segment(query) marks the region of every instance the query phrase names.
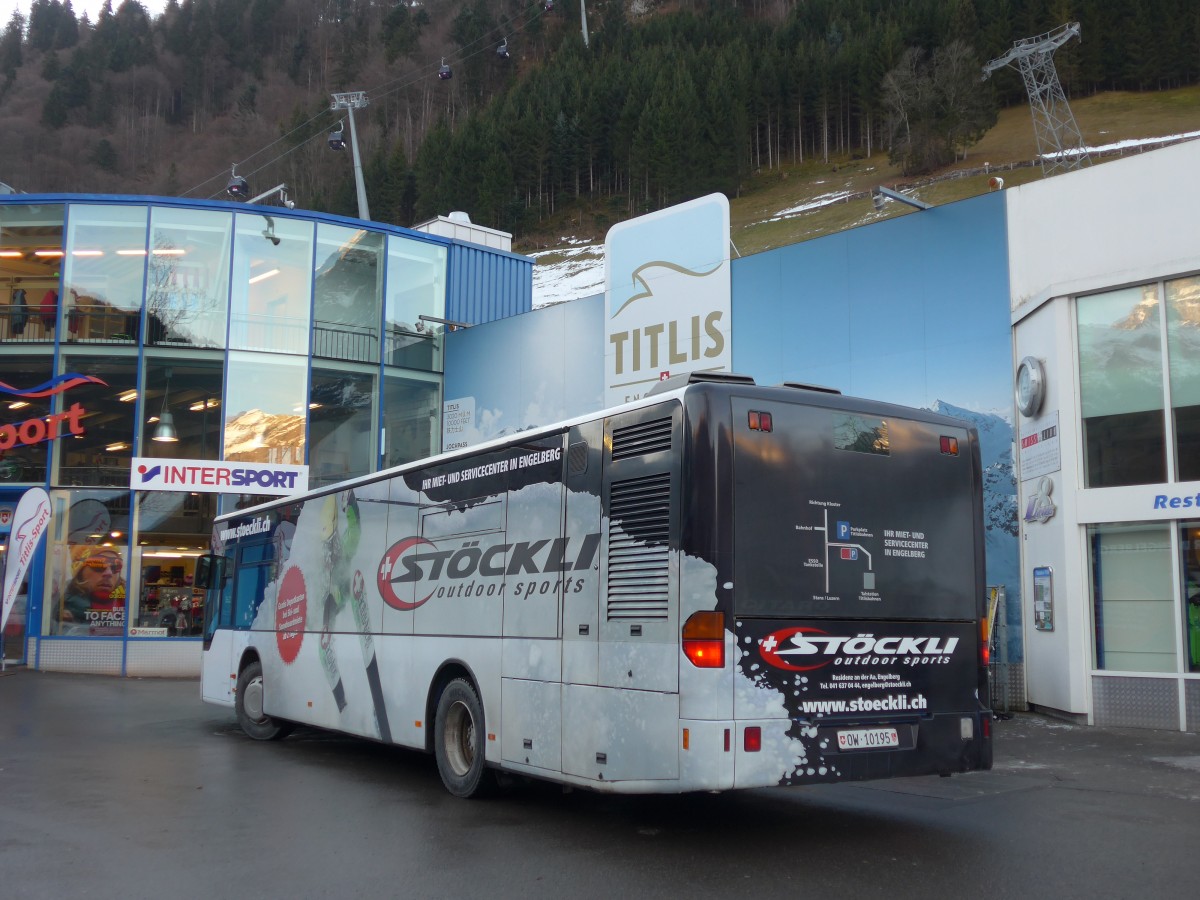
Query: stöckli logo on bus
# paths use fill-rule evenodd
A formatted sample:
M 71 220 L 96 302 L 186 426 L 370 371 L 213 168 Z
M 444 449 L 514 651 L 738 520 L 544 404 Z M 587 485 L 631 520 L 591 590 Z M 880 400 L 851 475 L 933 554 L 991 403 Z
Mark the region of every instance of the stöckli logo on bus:
M 903 660 L 903 664 L 949 662 L 959 640 L 955 637 L 945 638 L 934 636 L 877 636 L 869 633 L 860 633 L 853 636 L 833 635 L 819 629 L 808 627 L 791 627 L 772 632 L 758 642 L 760 654 L 765 662 L 774 667 L 792 671 L 812 671 L 833 664 L 877 663 Z
M 537 577 L 546 575 L 547 590 L 552 576 L 559 576 L 555 588 L 581 590 L 582 579 L 563 578 L 563 573 L 586 571 L 592 567 L 600 541 L 600 533 L 591 533 L 579 540 L 563 537 L 480 546 L 480 540 L 470 540 L 446 550 L 424 538 L 413 536 L 396 542 L 384 554 L 377 569 L 377 588 L 385 603 L 396 610 L 414 610 L 436 596 L 495 596 L 503 591 L 505 577 L 534 578 L 532 582 L 518 582 L 512 587 L 516 593 L 531 596 L 535 591 L 527 585 L 543 583 Z M 418 599 L 415 589 L 409 600 L 401 596 L 397 587 L 408 584 L 429 586 L 428 593 Z M 444 582 L 457 582 L 449 586 Z

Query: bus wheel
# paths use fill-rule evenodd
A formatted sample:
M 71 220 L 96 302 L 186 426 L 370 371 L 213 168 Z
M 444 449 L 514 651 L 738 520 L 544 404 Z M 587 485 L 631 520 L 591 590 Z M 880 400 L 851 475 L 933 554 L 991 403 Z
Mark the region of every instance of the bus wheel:
M 247 735 L 257 740 L 277 740 L 286 737 L 292 730 L 291 724 L 267 715 L 263 712 L 263 676 L 261 663 L 255 659 L 243 667 L 238 676 L 235 700 L 237 718 L 240 726 Z
M 485 789 L 485 729 L 482 705 L 474 688 L 469 681 L 459 678 L 450 682 L 442 692 L 438 702 L 435 723 L 435 752 L 439 773 L 446 788 L 453 795 L 464 798 L 479 796 Z

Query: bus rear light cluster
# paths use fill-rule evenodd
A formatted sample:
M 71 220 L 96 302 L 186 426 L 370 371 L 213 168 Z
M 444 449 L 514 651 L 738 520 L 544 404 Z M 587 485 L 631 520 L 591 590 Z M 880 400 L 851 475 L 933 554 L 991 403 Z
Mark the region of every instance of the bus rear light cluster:
M 725 637 L 724 614 L 720 612 L 695 612 L 687 619 L 682 630 L 682 649 L 689 661 L 698 668 L 723 668 L 725 663 Z
M 940 436 L 940 450 L 941 454 L 951 456 L 958 456 L 959 450 L 958 439 L 954 437 L 944 436 Z
M 980 619 L 980 664 L 981 668 L 988 668 L 990 664 L 989 627 L 988 619 L 985 617 Z
M 751 430 L 766 432 L 771 432 L 773 429 L 773 418 L 770 412 L 752 410 L 748 412 L 748 425 Z

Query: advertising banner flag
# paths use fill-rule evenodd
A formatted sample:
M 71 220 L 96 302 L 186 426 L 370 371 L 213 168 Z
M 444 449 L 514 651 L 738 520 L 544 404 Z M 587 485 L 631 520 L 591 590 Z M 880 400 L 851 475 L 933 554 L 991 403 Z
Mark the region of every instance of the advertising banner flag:
M 47 529 L 51 518 L 51 507 L 49 495 L 43 488 L 31 488 L 20 498 L 13 520 L 3 584 L 3 605 L 0 614 L 0 634 L 2 632 L 40 540 Z

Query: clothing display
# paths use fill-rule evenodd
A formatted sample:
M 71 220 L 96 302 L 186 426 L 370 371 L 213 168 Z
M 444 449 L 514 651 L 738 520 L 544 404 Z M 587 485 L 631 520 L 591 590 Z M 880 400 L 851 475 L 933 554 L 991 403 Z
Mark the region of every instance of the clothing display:
M 48 290 L 41 301 L 40 312 L 43 325 L 46 329 L 51 330 L 56 327 L 58 299 L 57 291 L 53 290 Z
M 23 335 L 29 314 L 26 298 L 26 291 L 21 288 L 17 288 L 12 291 L 10 318 L 10 335 Z

